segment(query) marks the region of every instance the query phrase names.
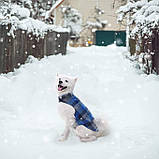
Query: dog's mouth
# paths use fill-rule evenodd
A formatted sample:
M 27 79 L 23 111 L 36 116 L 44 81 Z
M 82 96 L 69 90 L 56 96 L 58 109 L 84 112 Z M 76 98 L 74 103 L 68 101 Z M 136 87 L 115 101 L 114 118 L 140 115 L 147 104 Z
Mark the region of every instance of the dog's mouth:
M 58 91 L 62 91 L 68 87 L 66 86 L 58 85 Z

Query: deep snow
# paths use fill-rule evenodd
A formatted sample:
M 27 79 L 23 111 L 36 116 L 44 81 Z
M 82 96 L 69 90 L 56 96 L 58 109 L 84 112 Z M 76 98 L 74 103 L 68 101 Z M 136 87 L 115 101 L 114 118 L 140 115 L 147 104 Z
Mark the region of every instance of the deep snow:
M 64 56 L 59 55 L 47 57 L 39 61 L 33 58 L 30 59 L 30 63 L 26 64 L 19 69 L 12 73 L 0 76 L 0 159 L 74 159 L 88 158 L 95 159 L 99 158 L 106 159 L 159 159 L 159 110 L 158 103 L 159 77 L 152 75 L 147 76 L 136 70 L 129 61 L 125 59 L 123 55 L 127 50 L 122 47 L 118 47 L 112 45 L 107 47 L 100 47 L 94 46 L 87 48 L 68 48 L 68 55 Z M 106 118 L 109 124 L 110 133 L 108 136 L 100 138 L 97 141 L 89 143 L 81 143 L 77 137 L 71 134 L 68 140 L 62 143 L 57 140 L 65 125 L 57 112 L 57 97 L 55 87 L 55 77 L 57 72 L 79 77 L 75 89 L 75 94 L 87 105 L 94 115 L 98 116 L 102 116 Z

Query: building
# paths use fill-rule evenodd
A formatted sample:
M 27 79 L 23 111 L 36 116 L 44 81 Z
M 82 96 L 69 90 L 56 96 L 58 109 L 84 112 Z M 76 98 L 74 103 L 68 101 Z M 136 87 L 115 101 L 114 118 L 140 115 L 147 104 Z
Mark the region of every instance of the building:
M 122 24 L 117 24 L 117 16 L 116 11 L 119 7 L 125 3 L 125 1 L 123 0 L 65 0 L 60 4 L 64 6 L 69 5 L 73 8 L 77 9 L 81 15 L 82 17 L 82 24 L 84 27 L 88 20 L 89 21 L 95 22 L 93 16 L 95 11 L 95 7 L 98 8 L 99 8 L 104 11 L 104 12 L 105 13 L 100 15 L 100 20 L 107 21 L 107 25 L 103 28 L 97 29 L 97 31 L 93 34 L 91 33 L 92 31 L 85 30 L 81 31 L 81 36 L 80 34 L 81 39 L 79 41 L 80 44 L 86 43 L 90 41 L 95 41 L 93 42 L 100 45 L 106 45 L 106 40 L 109 43 L 113 43 L 112 42 L 114 39 L 116 33 L 114 32 L 119 31 L 125 31 L 125 26 L 120 25 Z M 62 23 L 62 15 L 60 10 L 61 10 L 60 6 L 58 6 L 54 12 L 55 16 L 55 24 L 57 25 L 61 25 Z M 102 41 L 97 40 L 99 39 L 103 39 Z M 108 37 L 109 35 L 109 38 L 108 40 L 106 37 Z M 109 39 L 110 39 L 110 42 L 109 42 Z M 104 40 L 105 37 L 105 42 Z M 104 34 L 104 38 L 103 36 Z

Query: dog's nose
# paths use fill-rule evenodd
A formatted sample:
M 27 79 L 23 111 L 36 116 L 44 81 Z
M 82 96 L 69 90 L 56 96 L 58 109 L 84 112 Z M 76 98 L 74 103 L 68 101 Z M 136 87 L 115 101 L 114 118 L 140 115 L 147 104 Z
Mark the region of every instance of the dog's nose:
M 62 84 L 64 82 L 60 81 L 59 80 L 59 84 Z

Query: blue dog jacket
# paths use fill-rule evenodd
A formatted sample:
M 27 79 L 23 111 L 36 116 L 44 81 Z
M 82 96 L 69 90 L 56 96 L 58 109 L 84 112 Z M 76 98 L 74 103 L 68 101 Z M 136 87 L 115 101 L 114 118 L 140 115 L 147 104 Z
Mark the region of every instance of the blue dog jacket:
M 98 129 L 95 123 L 94 122 L 94 118 L 91 113 L 85 105 L 74 95 L 70 93 L 67 94 L 59 97 L 59 102 L 62 102 L 72 106 L 75 110 L 75 114 L 74 114 L 77 126 L 78 125 L 83 125 L 89 129 L 93 131 L 98 131 Z

